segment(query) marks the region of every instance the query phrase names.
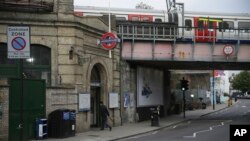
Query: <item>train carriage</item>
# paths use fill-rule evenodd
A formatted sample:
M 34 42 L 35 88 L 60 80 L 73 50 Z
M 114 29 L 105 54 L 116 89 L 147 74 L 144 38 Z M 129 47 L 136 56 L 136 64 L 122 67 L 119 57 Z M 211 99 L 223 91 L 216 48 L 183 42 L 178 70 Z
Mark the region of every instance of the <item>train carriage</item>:
M 191 40 L 197 42 L 235 42 L 239 40 L 243 42 L 250 42 L 250 14 L 243 14 L 241 13 L 237 14 L 231 13 L 226 13 L 190 12 L 185 11 L 184 18 L 182 17 L 182 13 L 175 10 L 170 12 L 162 10 L 137 9 L 132 9 L 112 8 L 109 10 L 109 8 L 96 7 L 84 6 L 75 6 L 75 15 L 80 16 L 99 16 L 108 15 L 109 11 L 112 15 L 115 15 L 116 19 L 120 21 L 145 22 L 170 23 L 174 23 L 178 25 L 178 38 L 187 40 Z

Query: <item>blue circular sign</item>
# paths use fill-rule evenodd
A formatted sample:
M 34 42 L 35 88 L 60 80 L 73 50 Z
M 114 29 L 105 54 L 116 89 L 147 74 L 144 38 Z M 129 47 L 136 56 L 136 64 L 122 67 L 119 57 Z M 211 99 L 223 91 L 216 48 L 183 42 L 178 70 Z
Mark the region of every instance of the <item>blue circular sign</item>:
M 15 37 L 12 41 L 11 43 L 13 48 L 16 50 L 23 50 L 25 48 L 26 44 L 26 42 L 24 38 L 20 37 Z

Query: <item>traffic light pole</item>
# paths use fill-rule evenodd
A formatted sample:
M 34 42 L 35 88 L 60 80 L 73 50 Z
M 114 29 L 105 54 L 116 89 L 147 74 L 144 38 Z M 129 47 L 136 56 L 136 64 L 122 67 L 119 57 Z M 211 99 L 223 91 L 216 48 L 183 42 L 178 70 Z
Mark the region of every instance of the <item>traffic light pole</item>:
M 186 103 L 185 94 L 185 90 L 183 90 L 183 116 L 185 119 L 185 115 Z
M 212 100 L 213 110 L 215 110 L 215 84 L 214 73 L 215 73 L 213 68 L 212 74 L 213 72 L 212 77 L 212 84 L 213 94 L 212 92 L 213 97 Z
M 189 89 L 188 87 L 188 83 L 189 81 L 184 79 L 184 76 L 181 81 L 180 79 L 181 87 L 181 89 L 183 93 L 183 116 L 185 119 L 185 114 L 186 104 L 185 91 Z

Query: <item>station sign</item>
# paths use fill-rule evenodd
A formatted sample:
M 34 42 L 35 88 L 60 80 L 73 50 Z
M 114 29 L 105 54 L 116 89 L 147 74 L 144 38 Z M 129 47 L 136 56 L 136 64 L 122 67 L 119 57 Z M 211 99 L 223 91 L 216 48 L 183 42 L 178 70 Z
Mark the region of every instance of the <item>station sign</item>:
M 104 49 L 110 50 L 114 48 L 117 44 L 117 42 L 121 42 L 120 41 L 119 37 L 118 39 L 116 35 L 110 32 L 106 32 L 108 33 L 103 34 L 99 42 Z
M 8 58 L 11 59 L 28 58 L 30 58 L 30 27 L 28 26 L 8 26 L 7 31 L 8 49 Z

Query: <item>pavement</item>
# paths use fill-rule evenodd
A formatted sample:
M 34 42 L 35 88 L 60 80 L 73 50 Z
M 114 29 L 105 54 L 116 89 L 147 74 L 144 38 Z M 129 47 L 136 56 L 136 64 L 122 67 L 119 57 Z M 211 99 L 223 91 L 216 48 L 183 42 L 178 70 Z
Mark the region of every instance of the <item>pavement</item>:
M 205 109 L 198 109 L 190 111 L 186 111 L 186 118 L 183 117 L 183 113 L 176 115 L 167 116 L 159 119 L 159 126 L 151 126 L 151 122 L 150 120 L 141 122 L 133 123 L 128 123 L 124 124 L 121 126 L 113 127 L 111 132 L 108 128 L 104 130 L 100 130 L 99 128 L 91 128 L 90 131 L 85 132 L 81 133 L 76 133 L 76 135 L 75 136 L 61 139 L 56 139 L 50 138 L 45 140 L 48 141 L 112 141 L 120 139 L 124 139 L 130 137 L 131 137 L 149 132 L 151 132 L 159 130 L 164 128 L 173 126 L 180 123 L 199 118 L 199 117 L 210 114 L 217 111 L 224 109 L 228 107 L 228 103 L 222 103 L 224 104 L 219 104 L 215 105 L 214 111 L 212 106 L 209 106 Z

